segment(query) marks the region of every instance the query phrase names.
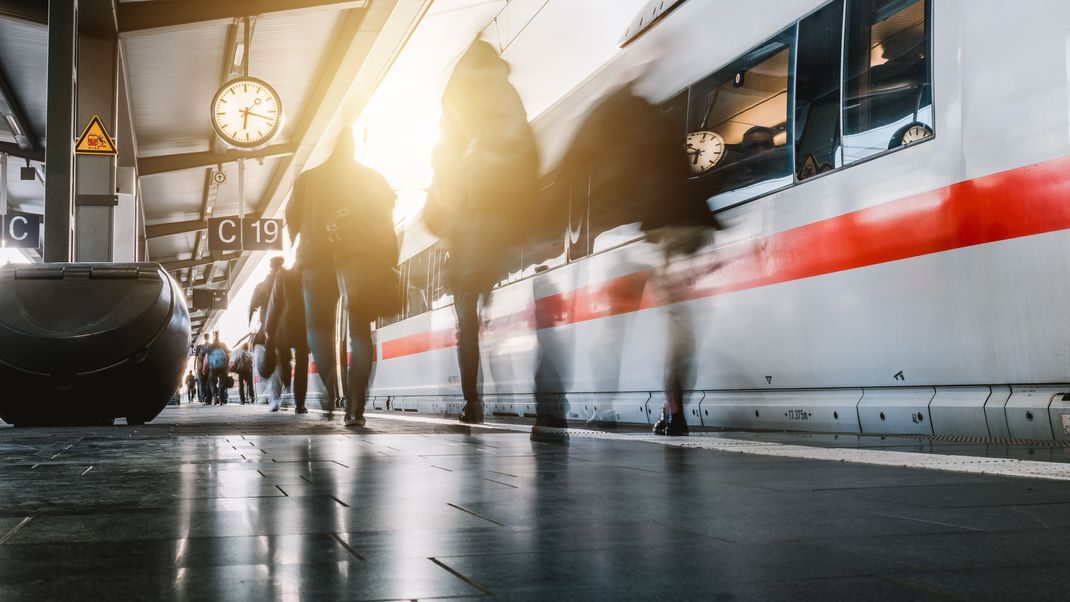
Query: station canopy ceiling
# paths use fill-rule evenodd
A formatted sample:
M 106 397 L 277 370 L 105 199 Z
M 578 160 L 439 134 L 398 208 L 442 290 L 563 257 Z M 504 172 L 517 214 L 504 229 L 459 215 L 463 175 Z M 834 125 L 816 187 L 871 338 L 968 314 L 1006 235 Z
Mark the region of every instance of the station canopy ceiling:
M 237 157 L 245 155 L 245 208 L 247 217 L 280 217 L 295 178 L 310 160 L 318 160 L 340 125 L 355 119 L 431 2 L 426 0 L 80 0 L 80 15 L 111 16 L 121 44 L 120 123 L 126 110 L 132 131 L 125 140 L 121 131 L 116 134 L 121 164 L 136 165 L 143 210 L 148 259 L 164 264 L 189 293 L 193 286 L 239 287 L 247 279 L 260 256 L 259 252 L 225 255 L 208 253 L 204 220 L 239 213 Z M 43 162 L 47 88 L 47 3 L 34 0 L 0 0 L 0 151 L 9 152 L 9 204 L 19 210 L 43 213 Z M 281 97 L 285 118 L 277 136 L 265 147 L 252 151 L 230 149 L 217 137 L 209 121 L 211 99 L 222 83 L 242 74 L 242 61 L 247 54 L 249 75 L 267 81 Z M 193 312 L 194 332 L 211 327 L 219 312 Z M 37 182 L 20 179 L 20 169 L 28 161 L 41 172 Z M 245 17 L 249 17 L 249 48 L 245 48 Z M 228 177 L 220 185 L 213 176 L 221 169 Z

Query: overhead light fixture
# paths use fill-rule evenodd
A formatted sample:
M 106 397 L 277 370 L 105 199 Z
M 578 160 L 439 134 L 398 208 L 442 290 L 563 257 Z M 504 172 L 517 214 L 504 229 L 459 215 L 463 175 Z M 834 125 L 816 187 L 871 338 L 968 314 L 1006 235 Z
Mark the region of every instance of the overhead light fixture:
M 14 137 L 19 138 L 24 138 L 24 134 L 15 118 L 12 114 L 5 114 L 4 116 L 8 124 L 10 130 Z

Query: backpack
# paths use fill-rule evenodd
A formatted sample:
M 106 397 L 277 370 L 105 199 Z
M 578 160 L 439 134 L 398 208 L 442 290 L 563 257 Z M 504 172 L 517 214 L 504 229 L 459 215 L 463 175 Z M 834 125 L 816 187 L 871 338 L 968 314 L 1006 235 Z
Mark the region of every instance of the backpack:
M 215 347 L 210 350 L 208 354 L 208 365 L 210 369 L 226 369 L 227 365 L 227 357 L 225 351 L 219 347 Z

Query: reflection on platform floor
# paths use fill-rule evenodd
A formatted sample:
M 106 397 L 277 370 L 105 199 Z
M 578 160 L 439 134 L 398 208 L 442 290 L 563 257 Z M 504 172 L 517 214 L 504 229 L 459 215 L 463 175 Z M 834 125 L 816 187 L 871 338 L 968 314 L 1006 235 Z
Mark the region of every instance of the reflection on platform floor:
M 584 437 L 532 437 L 527 433 L 370 417 L 367 431 L 346 430 L 317 416 L 270 415 L 258 407 L 171 407 L 150 426 L 89 429 L 0 429 L 0 599 L 403 599 L 501 597 L 509 599 L 1009 599 L 1061 599 L 1070 571 L 1058 550 L 1070 533 L 1070 483 L 746 455 Z

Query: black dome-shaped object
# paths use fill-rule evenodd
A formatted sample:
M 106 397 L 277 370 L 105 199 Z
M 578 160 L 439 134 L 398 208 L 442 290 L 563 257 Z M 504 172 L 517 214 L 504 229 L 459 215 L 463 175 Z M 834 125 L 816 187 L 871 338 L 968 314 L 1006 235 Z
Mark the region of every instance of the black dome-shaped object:
M 157 417 L 179 385 L 189 355 L 190 315 L 178 286 L 159 264 L 60 263 L 37 265 L 11 265 L 0 268 L 0 420 L 17 425 L 104 424 L 123 416 L 131 423 L 141 423 Z

